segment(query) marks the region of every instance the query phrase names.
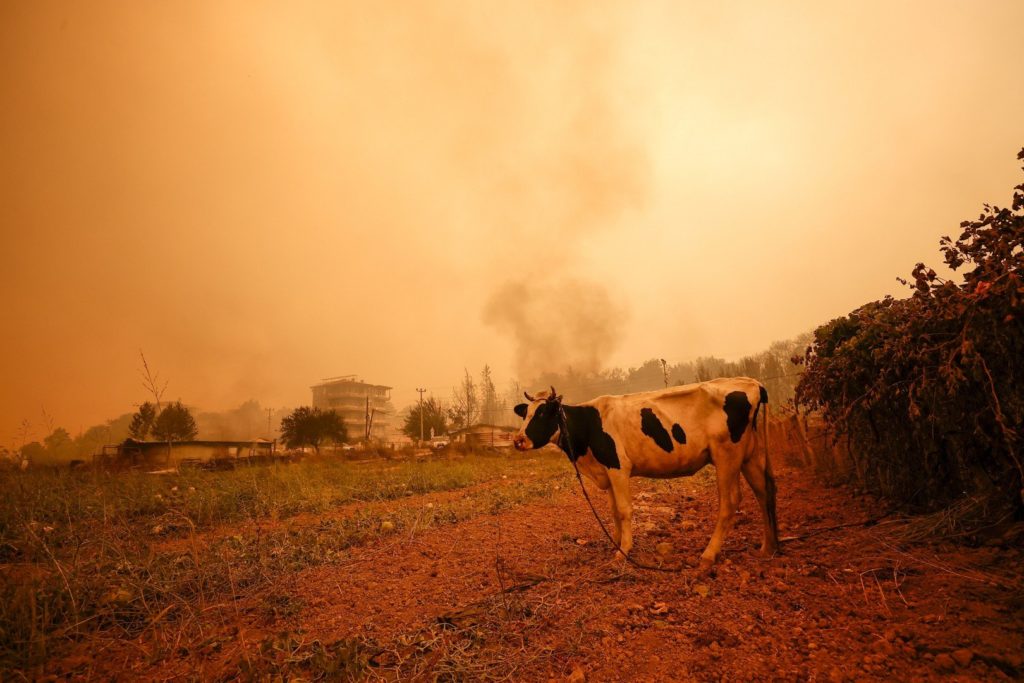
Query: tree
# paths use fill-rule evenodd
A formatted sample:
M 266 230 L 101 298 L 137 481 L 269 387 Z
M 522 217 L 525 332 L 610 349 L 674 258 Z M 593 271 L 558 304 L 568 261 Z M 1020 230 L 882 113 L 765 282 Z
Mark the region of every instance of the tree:
M 43 443 L 46 449 L 48 457 L 52 460 L 57 461 L 64 461 L 72 459 L 75 451 L 74 444 L 68 432 L 63 428 L 55 428 L 51 434 L 44 439 Z
M 133 416 L 129 428 L 129 433 L 131 437 L 137 440 L 145 440 L 152 429 L 157 416 L 157 406 L 148 401 L 141 404 L 138 411 Z
M 46 452 L 45 447 L 37 441 L 33 441 L 24 445 L 19 449 L 22 459 L 32 464 L 34 463 L 38 463 L 45 458 Z
M 309 446 L 319 453 L 320 446 L 327 442 L 344 442 L 347 438 L 347 430 L 339 415 L 334 410 L 322 411 L 318 408 L 303 406 L 296 409 L 281 421 L 281 435 L 287 447 L 294 448 Z
M 423 423 L 422 421 L 424 438 L 429 438 L 432 430 L 435 436 L 447 433 L 448 429 L 445 407 L 435 398 L 432 396 L 422 403 Z M 421 406 L 418 402 L 410 410 L 404 421 L 402 432 L 414 440 L 420 440 L 420 418 Z
M 180 402 L 180 400 L 166 405 L 156 418 L 152 426 L 152 433 L 157 440 L 169 442 L 191 440 L 198 434 L 196 423 L 189 409 Z
M 502 406 L 495 387 L 489 365 L 485 365 L 481 373 L 480 386 L 480 411 L 481 421 L 491 424 L 495 424 L 501 417 Z
M 471 375 L 465 369 L 465 376 L 460 386 L 453 389 L 453 396 L 452 405 L 448 411 L 453 426 L 460 428 L 465 428 L 475 423 L 479 416 L 477 390 Z

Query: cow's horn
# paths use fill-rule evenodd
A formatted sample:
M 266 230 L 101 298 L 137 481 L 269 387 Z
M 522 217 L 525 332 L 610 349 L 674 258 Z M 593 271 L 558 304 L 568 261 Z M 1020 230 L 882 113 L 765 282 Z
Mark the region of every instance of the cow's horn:
M 548 399 L 549 401 L 553 401 L 557 400 L 557 394 L 553 386 L 551 384 L 550 389 L 551 393 Z
M 533 402 L 535 399 L 528 394 L 528 393 L 524 391 L 524 395 L 526 399 L 530 402 Z

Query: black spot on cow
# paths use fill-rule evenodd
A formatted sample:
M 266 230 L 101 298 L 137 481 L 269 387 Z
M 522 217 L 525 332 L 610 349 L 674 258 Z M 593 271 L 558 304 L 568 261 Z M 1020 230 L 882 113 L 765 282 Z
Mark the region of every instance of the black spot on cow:
M 561 435 L 557 445 L 571 457 L 577 459 L 585 454 L 588 448 L 598 462 L 608 468 L 621 469 L 614 440 L 603 428 L 602 418 L 598 409 L 592 406 L 564 406 L 569 435 Z
M 670 436 L 651 408 L 642 408 L 640 412 L 641 414 L 641 429 L 643 433 L 649 437 L 661 448 L 667 452 L 672 452 L 673 446 Z
M 679 444 L 686 445 L 686 435 L 682 427 L 678 424 L 673 424 L 672 431 L 672 435 Z
M 761 403 L 766 404 L 768 403 L 768 394 L 766 389 L 764 386 L 760 386 L 759 390 L 760 400 Z
M 726 395 L 724 404 L 724 408 L 727 418 L 727 426 L 729 430 L 731 440 L 734 444 L 739 442 L 748 424 L 749 420 L 751 405 L 746 393 L 741 391 L 734 391 Z
M 522 403 L 515 406 L 513 410 L 515 414 L 519 416 L 520 418 L 525 419 L 528 412 L 528 404 Z

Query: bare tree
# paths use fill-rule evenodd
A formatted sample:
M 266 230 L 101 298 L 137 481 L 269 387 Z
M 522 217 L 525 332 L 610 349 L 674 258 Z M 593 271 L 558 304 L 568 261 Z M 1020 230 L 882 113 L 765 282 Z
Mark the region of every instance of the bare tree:
M 158 415 L 162 412 L 162 407 L 161 400 L 169 382 L 165 380 L 161 386 L 159 373 L 152 373 L 142 350 L 140 348 L 140 355 L 142 363 L 142 368 L 139 372 L 143 379 L 142 385 L 145 389 L 154 396 L 156 406 Z

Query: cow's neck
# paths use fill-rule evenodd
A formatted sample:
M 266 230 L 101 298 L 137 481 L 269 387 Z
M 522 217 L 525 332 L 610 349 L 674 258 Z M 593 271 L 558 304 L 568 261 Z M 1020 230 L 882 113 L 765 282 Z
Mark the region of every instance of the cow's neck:
M 560 425 L 559 436 L 557 444 L 572 462 L 586 454 L 590 446 L 589 434 L 586 422 L 583 418 L 581 409 L 574 406 L 562 405 L 565 416 L 565 425 Z M 571 450 L 569 447 L 571 442 Z

